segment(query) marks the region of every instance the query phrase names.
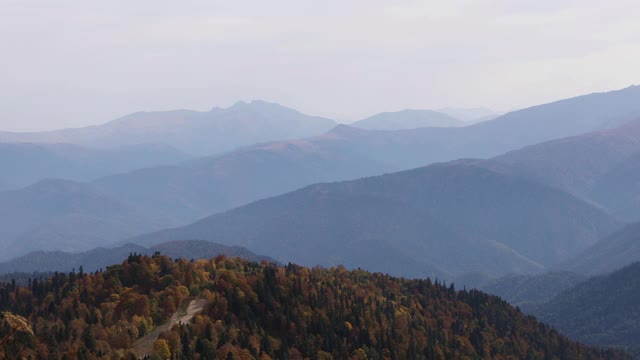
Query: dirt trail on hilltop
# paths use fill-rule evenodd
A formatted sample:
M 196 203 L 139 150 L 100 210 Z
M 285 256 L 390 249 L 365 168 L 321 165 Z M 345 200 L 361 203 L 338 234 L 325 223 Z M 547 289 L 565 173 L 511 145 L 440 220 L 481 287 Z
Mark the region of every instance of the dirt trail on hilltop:
M 157 327 L 151 332 L 137 341 L 134 345 L 134 351 L 137 356 L 140 357 L 151 354 L 153 350 L 153 344 L 158 338 L 161 333 L 170 329 L 177 324 L 185 324 L 191 321 L 193 317 L 202 311 L 207 303 L 208 302 L 204 299 L 191 300 L 185 310 L 184 308 L 179 310 L 165 323 Z

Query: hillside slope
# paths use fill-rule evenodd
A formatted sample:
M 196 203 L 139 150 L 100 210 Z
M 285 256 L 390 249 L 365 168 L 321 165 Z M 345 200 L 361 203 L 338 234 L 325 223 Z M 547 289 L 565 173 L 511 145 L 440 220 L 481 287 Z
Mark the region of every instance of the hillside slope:
M 52 279 L 31 281 L 29 287 L 16 288 L 12 283 L 0 284 L 0 339 L 6 338 L 13 319 L 25 318 L 19 336 L 7 346 L 0 349 L 8 358 L 81 358 L 99 353 L 112 357 L 130 358 L 137 341 L 174 317 L 181 304 L 194 304 L 193 298 L 199 298 L 198 314 L 187 324 L 172 327 L 161 334 L 151 347 L 153 356 L 165 358 L 237 359 L 241 358 L 284 359 L 316 358 L 321 359 L 474 359 L 478 358 L 507 359 L 628 359 L 623 353 L 589 348 L 569 340 L 555 331 L 520 312 L 500 299 L 475 291 L 459 291 L 428 280 L 406 280 L 359 270 L 304 268 L 294 265 L 280 267 L 221 257 L 193 262 L 158 256 L 151 257 L 131 256 L 124 262 L 97 274 L 57 274 Z M 51 301 L 56 293 L 60 301 Z M 28 324 L 38 324 L 31 329 Z

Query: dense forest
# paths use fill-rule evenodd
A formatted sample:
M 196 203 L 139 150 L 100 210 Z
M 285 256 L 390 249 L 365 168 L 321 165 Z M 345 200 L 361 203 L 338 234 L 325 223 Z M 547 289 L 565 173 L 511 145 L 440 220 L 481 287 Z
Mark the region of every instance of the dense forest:
M 590 348 L 573 342 L 498 298 L 475 290 L 455 290 L 453 286 L 427 280 L 407 280 L 361 270 L 306 268 L 294 265 L 280 266 L 220 256 L 210 260 L 176 260 L 157 254 L 150 257 L 133 254 L 121 264 L 90 274 L 83 272 L 57 273 L 48 278 L 30 279 L 24 287 L 13 281 L 0 284 L 0 358 L 53 359 L 133 359 L 139 357 L 158 359 L 517 359 L 627 359 L 626 355 L 615 351 Z M 177 314 L 184 314 L 195 298 L 203 309 L 186 323 L 172 323 Z

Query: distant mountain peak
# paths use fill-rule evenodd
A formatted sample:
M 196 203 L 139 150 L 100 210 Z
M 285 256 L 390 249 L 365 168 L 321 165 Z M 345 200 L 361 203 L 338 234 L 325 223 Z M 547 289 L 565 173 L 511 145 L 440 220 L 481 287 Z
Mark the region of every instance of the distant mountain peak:
M 448 115 L 459 120 L 467 123 L 471 123 L 484 121 L 498 116 L 497 112 L 487 108 L 483 107 L 468 107 L 470 108 L 462 107 L 446 107 L 435 110 Z
M 327 133 L 329 134 L 333 134 L 342 136 L 346 136 L 359 134 L 363 134 L 369 132 L 369 130 L 362 129 L 345 124 L 339 124 L 336 126 Z
M 285 107 L 280 104 L 275 102 L 271 102 L 258 99 L 253 99 L 255 100 L 251 100 L 250 105 L 259 106 L 263 106 L 265 105 L 272 106 Z
M 245 109 L 281 109 L 294 110 L 278 103 L 265 101 L 258 99 L 254 99 L 250 101 L 239 100 L 224 110 Z
M 236 101 L 234 104 L 227 108 L 226 109 L 243 108 L 249 106 L 249 103 L 243 100 L 238 100 L 240 101 Z
M 363 129 L 372 130 L 400 130 L 430 127 L 456 127 L 465 125 L 463 122 L 447 114 L 433 110 L 423 109 L 403 109 L 403 110 L 392 112 L 383 112 L 352 123 L 351 126 Z

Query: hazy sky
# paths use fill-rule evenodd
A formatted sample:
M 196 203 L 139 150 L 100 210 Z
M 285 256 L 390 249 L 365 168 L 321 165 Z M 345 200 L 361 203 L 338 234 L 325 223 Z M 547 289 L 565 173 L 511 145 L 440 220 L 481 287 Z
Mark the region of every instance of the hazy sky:
M 0 130 L 48 129 L 101 123 L 134 111 L 184 108 L 207 110 L 214 106 L 227 106 L 238 100 L 265 99 L 315 114 L 349 121 L 378 112 L 412 108 L 436 108 L 448 106 L 484 106 L 500 110 L 512 109 L 595 91 L 605 91 L 640 83 L 640 1 L 513 1 L 444 1 L 338 0 L 245 1 L 79 0 L 0 0 Z

